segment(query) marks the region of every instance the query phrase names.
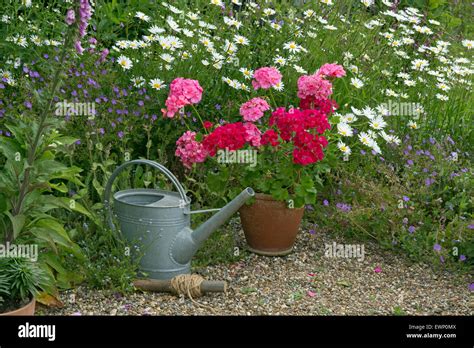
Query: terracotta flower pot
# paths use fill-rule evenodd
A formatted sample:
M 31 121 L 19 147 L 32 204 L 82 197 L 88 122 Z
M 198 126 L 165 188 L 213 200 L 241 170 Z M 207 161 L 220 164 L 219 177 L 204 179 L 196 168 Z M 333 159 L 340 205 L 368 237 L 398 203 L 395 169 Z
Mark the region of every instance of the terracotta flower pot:
M 269 256 L 279 256 L 289 254 L 292 250 L 304 212 L 304 208 L 288 208 L 284 202 L 274 200 L 270 195 L 262 194 L 256 194 L 255 201 L 252 205 L 245 205 L 240 208 L 240 216 L 244 232 L 250 251 L 259 254 Z
M 34 316 L 35 312 L 35 308 L 36 302 L 34 298 L 31 302 L 21 308 L 20 308 L 16 310 L 4 313 L 0 313 L 0 316 Z

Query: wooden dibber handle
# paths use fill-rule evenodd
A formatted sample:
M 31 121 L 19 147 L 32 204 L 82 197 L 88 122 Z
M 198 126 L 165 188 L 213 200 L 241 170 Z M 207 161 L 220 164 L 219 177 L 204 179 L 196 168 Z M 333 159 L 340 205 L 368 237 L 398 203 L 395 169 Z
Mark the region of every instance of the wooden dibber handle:
M 173 292 L 171 285 L 171 280 L 141 279 L 136 279 L 133 283 L 135 287 L 141 290 L 149 291 L 162 292 Z M 201 284 L 201 293 L 214 292 L 226 292 L 227 288 L 227 283 L 224 281 L 210 281 L 204 280 Z

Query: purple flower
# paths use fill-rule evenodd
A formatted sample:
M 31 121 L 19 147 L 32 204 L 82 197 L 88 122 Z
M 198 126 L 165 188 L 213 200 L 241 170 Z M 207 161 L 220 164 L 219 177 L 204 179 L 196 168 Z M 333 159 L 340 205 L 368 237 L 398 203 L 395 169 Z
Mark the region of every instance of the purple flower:
M 312 205 L 311 204 L 307 204 L 306 206 L 305 204 L 305 209 L 309 211 L 314 211 L 314 209 Z
M 410 201 L 410 198 L 404 195 L 402 198 L 404 199 L 402 200 L 406 202 Z
M 351 206 L 349 204 L 343 203 L 337 203 L 335 207 L 343 212 L 350 212 L 351 210 Z
M 324 201 L 323 199 L 323 204 L 324 206 L 328 206 L 329 205 L 329 201 L 325 199 Z
M 466 260 L 466 256 L 464 255 L 460 255 L 459 260 L 461 261 L 465 261 Z
M 408 166 L 412 166 L 414 164 L 413 160 L 409 159 L 411 160 L 407 160 L 407 164 Z
M 80 145 L 81 144 L 81 140 L 77 140 L 75 143 L 76 145 Z
M 408 218 L 404 217 L 406 218 L 403 218 L 402 223 L 406 225 L 407 223 L 408 225 Z
M 82 54 L 84 50 L 82 46 L 80 41 L 76 41 L 75 44 L 75 48 L 78 53 L 78 54 Z
M 215 106 L 216 110 L 221 110 L 221 105 L 220 104 L 216 104 Z
M 433 248 L 434 250 L 439 252 L 440 250 L 441 252 L 441 247 L 442 249 L 441 245 L 440 245 L 436 243 Z
M 469 285 L 469 289 L 470 291 L 474 291 L 474 283 L 472 283 Z
M 427 178 L 426 180 L 425 178 L 425 186 L 429 187 L 430 186 L 435 182 L 435 180 L 431 178 Z
M 443 263 L 445 262 L 445 260 L 443 256 L 440 256 L 440 262 Z
M 469 224 L 468 227 L 468 229 L 474 229 L 474 224 Z
M 109 51 L 106 47 L 105 49 L 101 51 L 101 53 L 100 57 L 99 62 L 101 62 L 101 63 L 105 61 L 107 56 L 108 56 L 109 52 Z M 106 71 L 105 72 L 106 74 Z
M 89 23 L 88 23 L 90 19 L 92 16 L 92 8 L 90 5 L 88 0 L 80 0 L 79 15 L 79 33 L 82 38 L 86 35 L 86 30 Z
M 29 101 L 25 101 L 24 104 L 25 107 L 29 109 L 33 108 L 32 107 L 32 103 Z
M 124 134 L 122 131 L 119 131 L 117 134 L 119 138 L 123 138 Z
M 415 227 L 411 225 L 412 226 L 409 226 L 408 230 L 410 234 L 413 234 L 415 231 Z
M 310 229 L 309 232 L 312 236 L 313 235 L 317 232 L 313 229 Z
M 69 9 L 67 12 L 66 16 L 65 21 L 68 25 L 72 25 L 75 21 L 75 13 L 73 9 Z
M 364 150 L 360 150 L 360 153 L 363 155 L 367 154 L 366 153 L 366 151 Z

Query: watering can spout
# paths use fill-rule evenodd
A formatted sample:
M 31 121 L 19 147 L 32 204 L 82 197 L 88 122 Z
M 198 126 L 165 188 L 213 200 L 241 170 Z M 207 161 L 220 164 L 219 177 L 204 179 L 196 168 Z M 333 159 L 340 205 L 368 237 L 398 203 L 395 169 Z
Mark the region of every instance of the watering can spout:
M 174 244 L 172 251 L 173 258 L 180 263 L 184 263 L 189 262 L 202 243 L 217 229 L 223 224 L 248 200 L 255 195 L 253 188 L 246 188 L 235 198 L 220 210 L 220 211 L 210 218 L 195 230 L 193 231 L 187 228 L 180 232 Z

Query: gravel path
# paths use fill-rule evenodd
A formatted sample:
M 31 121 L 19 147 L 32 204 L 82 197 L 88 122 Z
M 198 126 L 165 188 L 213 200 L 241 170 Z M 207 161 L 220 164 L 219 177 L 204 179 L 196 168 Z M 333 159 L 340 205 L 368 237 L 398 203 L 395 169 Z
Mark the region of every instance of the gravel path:
M 122 297 L 106 291 L 97 291 L 82 287 L 61 293 L 61 298 L 65 306 L 59 309 L 40 307 L 37 314 L 54 315 L 206 315 L 210 314 L 231 315 L 429 315 L 474 315 L 474 293 L 469 291 L 468 284 L 473 280 L 466 276 L 458 276 L 442 271 L 435 272 L 427 265 L 418 264 L 410 265 L 403 258 L 381 250 L 376 245 L 365 244 L 365 260 L 325 257 L 323 245 L 345 242 L 323 234 L 315 236 L 301 232 L 299 236 L 293 253 L 285 257 L 270 258 L 250 254 L 243 260 L 235 264 L 211 266 L 194 271 L 211 280 L 226 280 L 230 286 L 227 294 L 212 294 L 199 298 L 197 302 L 213 308 L 213 311 L 197 305 L 187 298 L 158 293 L 136 293 Z M 374 271 L 377 266 L 381 272 Z

